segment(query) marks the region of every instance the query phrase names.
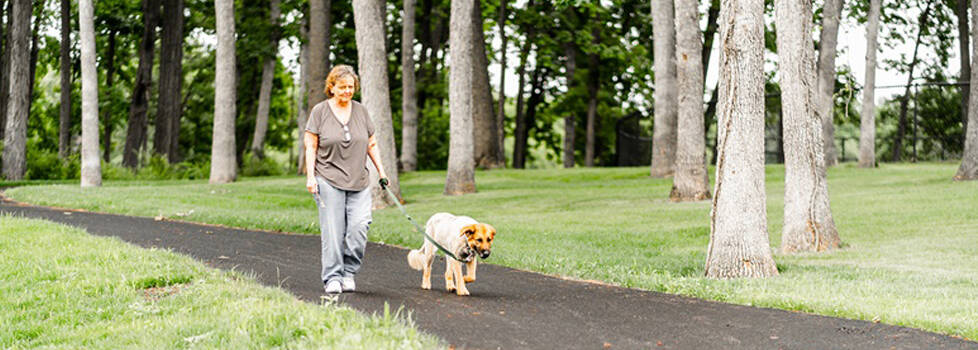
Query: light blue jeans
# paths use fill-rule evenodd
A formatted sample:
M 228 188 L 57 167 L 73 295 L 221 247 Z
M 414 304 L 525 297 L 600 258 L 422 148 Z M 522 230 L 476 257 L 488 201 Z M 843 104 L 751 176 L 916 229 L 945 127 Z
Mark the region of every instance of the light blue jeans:
M 353 277 L 360 269 L 366 245 L 367 235 L 372 218 L 371 213 L 372 198 L 370 188 L 359 191 L 348 191 L 335 188 L 322 178 L 317 176 L 319 194 L 315 196 L 318 208 L 321 236 L 322 271 L 321 276 L 324 283 L 344 277 Z

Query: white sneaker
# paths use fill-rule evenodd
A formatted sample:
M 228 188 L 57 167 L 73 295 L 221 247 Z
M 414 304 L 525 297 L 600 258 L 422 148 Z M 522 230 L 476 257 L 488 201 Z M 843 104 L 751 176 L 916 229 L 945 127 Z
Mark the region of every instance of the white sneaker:
M 341 279 L 342 287 L 342 291 L 345 292 L 350 292 L 355 291 L 356 287 L 355 282 L 353 277 L 344 277 Z
M 325 286 L 325 293 L 328 294 L 339 294 L 343 291 L 342 290 L 340 282 L 336 281 L 337 280 L 333 280 L 328 282 Z

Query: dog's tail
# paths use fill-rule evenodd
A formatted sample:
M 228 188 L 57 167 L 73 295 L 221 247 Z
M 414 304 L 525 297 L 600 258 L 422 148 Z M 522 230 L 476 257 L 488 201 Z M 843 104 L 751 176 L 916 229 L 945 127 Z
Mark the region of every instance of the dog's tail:
M 425 257 L 421 249 L 415 249 L 417 250 L 412 250 L 408 253 L 407 258 L 410 267 L 416 270 L 422 270 L 425 264 Z

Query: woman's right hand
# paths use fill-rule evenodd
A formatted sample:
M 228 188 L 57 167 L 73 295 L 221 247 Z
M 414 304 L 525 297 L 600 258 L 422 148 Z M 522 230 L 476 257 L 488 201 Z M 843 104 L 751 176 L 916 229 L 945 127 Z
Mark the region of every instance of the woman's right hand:
M 313 194 L 319 193 L 318 192 L 318 185 L 314 177 L 308 177 L 307 180 L 306 187 L 309 192 Z

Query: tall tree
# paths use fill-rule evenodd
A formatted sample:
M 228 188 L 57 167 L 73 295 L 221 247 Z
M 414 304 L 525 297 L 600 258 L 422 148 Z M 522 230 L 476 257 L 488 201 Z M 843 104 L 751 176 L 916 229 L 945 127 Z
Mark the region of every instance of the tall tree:
M 678 114 L 677 105 L 675 48 L 676 41 L 673 8 L 671 0 L 652 0 L 653 34 L 653 49 L 655 80 L 654 101 L 654 118 L 652 148 L 652 161 L 650 171 L 650 175 L 654 177 L 667 177 L 673 175 L 674 169 L 677 137 L 676 128 Z
M 524 110 L 524 95 L 526 88 L 524 84 L 526 79 L 526 69 L 528 64 L 529 52 L 533 49 L 534 31 L 527 32 L 520 55 L 520 64 L 517 70 L 518 82 L 517 86 L 518 88 L 516 106 L 516 111 L 514 133 L 514 140 L 512 160 L 512 167 L 518 169 L 524 169 L 527 150 L 527 142 L 528 126 L 526 120 L 526 114 Z
M 785 163 L 784 223 L 782 231 L 782 248 L 783 252 L 808 251 L 820 251 L 837 248 L 840 243 L 830 208 L 825 173 L 825 160 L 823 156 L 821 120 L 816 110 L 815 97 L 812 87 L 815 79 L 814 49 L 810 41 L 812 9 L 810 0 L 775 0 L 775 15 L 777 32 L 778 64 L 781 80 Z
M 108 39 L 108 48 L 105 60 L 106 84 L 105 85 L 110 94 L 115 82 L 116 61 L 115 59 L 116 53 L 116 38 L 118 29 L 110 27 Z M 111 138 L 113 131 L 112 114 L 109 109 L 103 110 L 104 116 L 102 117 L 103 121 L 103 136 L 102 141 L 104 142 L 103 147 L 103 159 L 107 164 L 111 159 Z
M 595 149 L 595 134 L 597 114 L 598 92 L 600 85 L 600 59 L 597 52 L 592 52 L 587 55 L 588 63 L 588 102 L 585 137 L 585 166 L 590 167 L 594 167 Z M 597 26 L 592 26 L 592 44 L 597 46 L 600 41 L 600 32 Z
M 400 196 L 398 171 L 395 165 L 397 160 L 390 100 L 384 30 L 385 4 L 384 0 L 353 0 L 353 7 L 359 68 L 362 79 L 362 95 L 363 103 L 376 127 L 374 136 L 377 141 L 382 162 L 390 182 L 389 186 L 396 195 Z M 380 186 L 374 186 L 372 192 L 373 204 L 374 208 L 381 208 L 395 203 Z M 378 180 L 378 173 L 374 169 L 371 173 L 371 179 Z
M 307 67 L 308 79 L 307 84 L 307 108 L 311 111 L 314 106 L 326 99 L 324 82 L 330 66 L 329 59 L 329 47 L 330 43 L 329 32 L 331 25 L 331 0 L 309 0 L 309 29 L 308 33 L 309 39 L 309 61 Z
M 404 0 L 402 20 L 401 56 L 402 68 L 402 140 L 400 162 L 404 171 L 409 172 L 417 170 L 418 115 L 417 96 L 415 77 L 414 46 L 415 36 L 415 15 L 416 11 L 415 0 Z
M 473 83 L 472 96 L 473 141 L 474 145 L 475 165 L 481 168 L 495 168 L 502 167 L 505 163 L 498 158 L 498 131 L 493 112 L 492 95 L 488 71 L 488 60 L 485 49 L 485 39 L 483 33 L 483 23 L 481 1 L 475 1 L 472 9 L 471 24 L 473 48 L 472 53 L 472 77 Z
M 102 179 L 99 152 L 98 75 L 96 68 L 96 53 L 93 0 L 79 0 L 79 13 L 81 57 L 82 89 L 82 133 L 80 181 L 81 187 L 96 187 L 101 186 Z
M 764 84 L 763 55 L 764 45 L 764 0 L 722 0 L 720 18 L 720 44 L 724 49 L 720 51 L 720 74 L 718 118 L 718 157 L 716 169 L 716 180 L 711 213 L 711 230 L 704 275 L 714 278 L 765 277 L 779 275 L 768 242 L 764 179 Z
M 678 96 L 678 135 L 674 177 L 670 199 L 674 201 L 696 201 L 709 199 L 709 183 L 705 155 L 705 134 L 703 108 L 704 71 L 702 67 L 703 34 L 699 29 L 698 0 L 675 0 L 676 55 Z
M 11 44 L 10 29 L 11 22 L 9 18 L 12 14 L 12 6 L 13 0 L 7 1 L 5 7 L 2 0 L 0 0 L 0 8 L 2 8 L 4 16 L 0 16 L 0 42 L 4 42 L 0 49 L 0 141 L 4 138 L 6 125 L 7 109 L 9 98 L 9 88 L 10 66 L 9 66 L 11 50 L 9 48 Z
M 876 162 L 875 147 L 876 138 L 875 117 L 875 75 L 877 59 L 879 23 L 881 15 L 881 0 L 871 0 L 867 19 L 866 38 L 867 42 L 864 85 L 860 129 L 860 149 L 858 162 L 860 167 L 869 168 L 875 167 Z
M 150 86 L 152 82 L 152 71 L 155 54 L 156 28 L 159 22 L 159 15 L 160 5 L 159 0 L 142 0 L 143 30 L 139 48 L 139 61 L 135 81 L 133 85 L 132 100 L 130 106 L 127 130 L 127 135 L 123 155 L 123 165 L 133 169 L 139 165 L 139 153 L 146 141 L 147 130 Z
M 309 75 L 308 73 L 309 59 L 308 31 L 306 18 L 303 18 L 300 25 L 300 35 L 301 39 L 299 64 L 300 62 L 299 89 L 300 93 L 298 98 L 297 107 L 298 114 L 296 119 L 297 125 L 297 137 L 296 141 L 297 157 L 297 173 L 302 176 L 305 172 L 305 156 L 303 138 L 308 117 L 307 96 L 306 94 L 307 90 Z
M 61 32 L 60 55 L 60 83 L 61 90 L 60 94 L 59 125 L 59 158 L 66 158 L 69 152 L 70 134 L 71 91 L 72 87 L 71 80 L 71 57 L 70 59 L 71 45 L 70 37 L 71 31 L 71 0 L 61 0 L 60 4 L 61 8 Z
M 576 117 L 575 112 L 572 108 L 564 118 L 564 131 L 563 154 L 563 164 L 564 168 L 573 168 L 575 164 L 575 151 Z M 566 81 L 568 93 L 575 88 L 576 60 L 577 47 L 573 40 L 571 40 L 564 44 L 565 54 L 566 59 L 565 66 Z
M 2 164 L 3 174 L 7 180 L 22 180 L 26 171 L 26 126 L 31 102 L 29 85 L 32 80 L 30 76 L 30 51 L 10 49 L 9 72 L 9 84 L 6 88 L 9 92 L 9 99 L 7 103 L 7 112 Z M 31 15 L 33 10 L 31 0 L 11 0 L 12 8 L 8 16 L 10 34 L 7 48 L 29 48 L 31 37 Z
M 965 130 L 967 130 L 968 118 L 969 90 L 971 89 L 966 84 L 970 78 L 971 72 L 969 41 L 968 8 L 968 0 L 956 0 L 956 13 L 958 28 L 958 38 L 961 69 L 958 81 L 961 97 L 961 101 L 960 106 L 963 125 Z
M 450 109 L 450 140 L 449 157 L 445 188 L 445 195 L 458 195 L 476 192 L 474 171 L 475 165 L 472 136 L 473 125 L 472 116 L 472 100 L 473 80 L 471 68 L 472 64 L 472 53 L 474 44 L 471 27 L 474 0 L 455 0 L 451 2 L 449 44 L 451 62 L 450 67 L 449 95 Z
M 499 7 L 499 16 L 497 21 L 498 31 L 501 41 L 501 47 L 499 53 L 500 71 L 498 91 L 498 97 L 495 122 L 497 130 L 497 157 L 500 161 L 502 166 L 506 166 L 505 151 L 504 147 L 505 131 L 504 125 L 505 121 L 505 103 L 506 99 L 505 92 L 505 80 L 507 65 L 507 51 L 508 37 L 505 32 L 505 27 L 507 16 L 507 12 L 508 0 L 500 0 Z
M 978 179 L 978 69 L 973 69 L 971 73 L 970 93 L 968 122 L 966 136 L 965 150 L 962 157 L 962 162 L 954 178 L 955 181 L 974 180 Z M 978 28 L 978 1 L 972 0 L 971 5 L 972 18 L 971 23 L 973 29 Z M 972 65 L 978 67 L 978 45 L 972 46 Z M 978 29 L 971 33 L 971 40 L 978 44 Z
M 184 26 L 184 0 L 163 0 L 163 10 L 160 57 L 159 99 L 154 142 L 155 153 L 167 155 L 169 162 L 174 163 L 179 162 L 178 155 L 180 124 L 182 112 L 182 89 L 183 71 L 182 67 Z
M 278 19 L 281 13 L 280 6 L 280 0 L 270 0 L 270 22 L 272 30 L 270 37 L 270 46 L 272 49 L 272 54 L 265 57 L 262 70 L 262 78 L 259 93 L 259 98 L 257 111 L 255 128 L 252 140 L 251 147 L 253 154 L 259 158 L 264 158 L 264 144 L 268 126 L 272 87 L 277 57 L 277 51 L 279 40 L 279 34 Z
M 919 50 L 924 33 L 927 29 L 929 16 L 932 9 L 932 2 L 927 2 L 926 8 L 920 15 L 918 22 L 918 29 L 913 52 L 909 66 L 907 82 L 903 96 L 901 98 L 898 125 L 893 147 L 892 160 L 895 162 L 902 160 L 903 140 L 907 127 L 907 114 L 911 87 L 914 77 L 914 73 L 916 66 L 919 62 L 918 58 Z
M 833 96 L 836 74 L 835 65 L 838 37 L 838 29 L 844 0 L 826 0 L 823 7 L 822 16 L 822 30 L 820 34 L 817 79 L 816 110 L 821 119 L 822 137 L 824 141 L 824 154 L 826 166 L 834 166 L 837 162 L 838 155 L 834 143 L 834 126 L 833 122 L 834 112 L 834 100 Z
M 233 0 L 215 0 L 217 39 L 215 86 L 215 105 L 210 176 L 209 183 L 214 184 L 230 183 L 236 179 L 237 171 L 235 140 L 236 93 L 235 78 L 235 39 L 234 6 Z

